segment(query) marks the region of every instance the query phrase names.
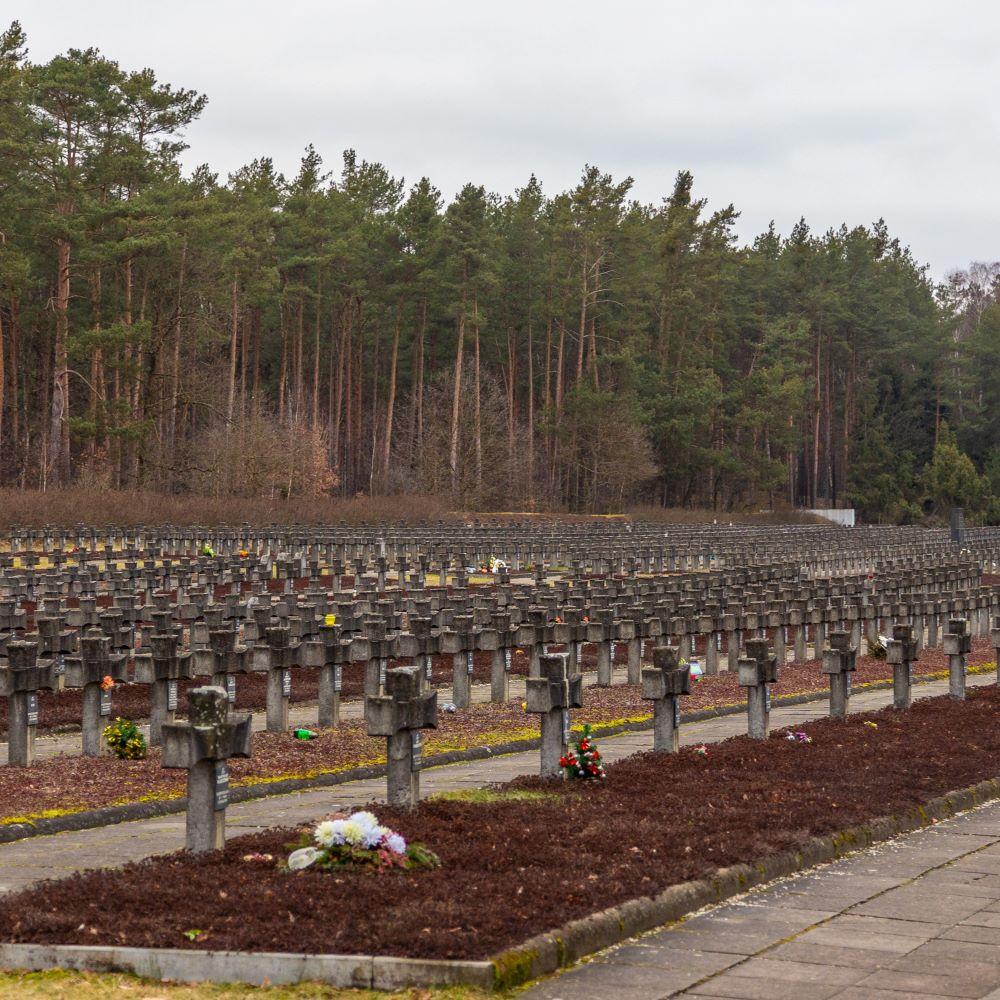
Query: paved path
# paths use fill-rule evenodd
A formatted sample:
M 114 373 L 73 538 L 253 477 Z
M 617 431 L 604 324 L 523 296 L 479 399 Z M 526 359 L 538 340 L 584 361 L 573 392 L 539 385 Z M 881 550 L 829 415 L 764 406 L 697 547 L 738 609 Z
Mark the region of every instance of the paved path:
M 1000 998 L 1000 803 L 992 803 L 945 822 L 713 908 L 665 929 L 635 938 L 521 994 L 518 1000 L 576 1000 L 582 996 L 607 1000 L 660 1000 L 667 997 L 756 998 L 763 1000 L 893 1000 L 948 997 Z
M 184 815 L 180 814 L 80 831 L 33 837 L 0 846 L 0 893 L 16 890 L 38 879 L 60 877 L 80 869 L 115 866 L 133 860 L 182 848 L 184 840 Z M 386 790 L 384 777 L 249 801 L 231 806 L 227 812 L 228 831 L 233 835 L 272 826 L 303 823 L 330 812 L 381 800 Z M 537 773 L 539 760 L 537 750 L 477 761 L 431 768 L 422 773 L 422 795 L 509 780 L 521 774 Z M 746 719 L 743 713 L 681 725 L 681 742 L 686 745 L 720 740 L 746 732 Z M 601 748 L 608 763 L 649 748 L 652 742 L 649 730 L 601 740 Z M 827 702 L 822 701 L 774 708 L 771 719 L 774 729 L 801 723 L 827 714 Z M 891 690 L 861 692 L 851 699 L 851 710 L 859 712 L 882 707 L 891 701 Z M 947 683 L 942 681 L 916 685 L 914 695 L 924 697 L 946 693 Z M 969 685 L 988 683 L 990 676 L 969 677 Z

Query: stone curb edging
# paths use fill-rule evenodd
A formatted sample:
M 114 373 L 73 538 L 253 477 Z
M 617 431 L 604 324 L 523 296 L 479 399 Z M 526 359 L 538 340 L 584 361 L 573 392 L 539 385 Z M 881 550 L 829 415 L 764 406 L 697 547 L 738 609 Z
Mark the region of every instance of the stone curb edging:
M 157 981 L 239 983 L 261 986 L 294 985 L 303 982 L 320 982 L 338 988 L 355 988 L 393 990 L 425 984 L 446 985 L 469 984 L 491 989 L 494 979 L 493 963 L 489 962 L 408 959 L 366 955 L 317 955 L 282 953 L 214 952 L 201 950 L 0 943 L 0 968 L 30 971 L 41 971 L 54 968 L 101 973 L 122 972 Z
M 656 896 L 630 900 L 536 936 L 485 961 L 427 960 L 365 955 L 314 955 L 279 953 L 220 952 L 171 949 L 0 943 L 0 968 L 36 971 L 55 968 L 97 972 L 123 972 L 154 980 L 238 982 L 256 985 L 289 985 L 305 981 L 322 982 L 333 986 L 390 990 L 411 987 L 470 985 L 490 990 L 507 990 L 570 965 L 587 956 L 640 934 L 679 920 L 708 905 L 716 904 L 760 885 L 820 865 L 912 831 L 1000 797 L 1000 777 L 948 793 L 898 815 L 884 816 L 835 834 L 810 839 L 801 848 L 719 870 L 712 877 L 671 886 Z
M 77 831 L 177 814 L 186 811 L 186 796 L 176 798 L 109 806 L 18 823 L 0 823 L 0 845 L 38 836 Z M 230 792 L 230 804 L 387 776 L 387 765 L 371 765 L 317 775 L 309 778 L 291 778 L 232 786 Z M 475 761 L 537 749 L 541 740 L 532 738 L 491 746 L 480 746 L 428 756 L 424 760 L 422 770 L 459 763 Z M 745 705 L 731 705 L 682 714 L 682 723 L 696 723 L 746 712 Z M 599 723 L 595 724 L 595 736 L 602 738 L 652 729 L 651 719 L 640 722 L 629 722 L 601 729 Z M 828 699 L 829 691 L 820 691 L 777 697 L 772 700 L 772 708 L 797 705 Z M 877 680 L 855 688 L 856 693 L 892 688 L 892 680 Z M 924 674 L 925 680 L 914 679 L 915 687 L 938 679 Z
M 737 864 L 718 871 L 713 877 L 672 886 L 655 897 L 635 899 L 566 924 L 561 927 L 539 935 L 492 958 L 495 989 L 508 989 L 573 964 L 582 958 L 640 934 L 677 921 L 706 906 L 719 903 L 761 885 L 827 863 L 895 837 L 924 827 L 1000 797 L 1000 777 L 942 795 L 898 815 L 883 816 L 834 834 L 810 839 L 801 848 L 767 856 L 748 864 Z

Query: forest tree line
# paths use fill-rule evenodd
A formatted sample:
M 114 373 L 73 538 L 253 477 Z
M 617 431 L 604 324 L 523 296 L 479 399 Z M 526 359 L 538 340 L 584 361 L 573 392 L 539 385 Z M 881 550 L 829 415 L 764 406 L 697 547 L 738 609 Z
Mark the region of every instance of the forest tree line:
M 1000 268 L 981 264 L 939 285 L 882 222 L 813 233 L 803 219 L 785 236 L 772 227 L 746 246 L 737 239 L 735 207 L 709 208 L 685 170 L 659 205 L 632 198 L 632 182 L 587 166 L 573 189 L 552 195 L 532 176 L 512 194 L 497 195 L 470 181 L 449 202 L 427 177 L 410 184 L 348 150 L 333 172 L 310 145 L 294 177 L 283 177 L 265 155 L 222 180 L 206 166 L 182 172 L 183 133 L 206 107 L 203 95 L 159 82 L 152 70 L 130 71 L 93 49 L 72 50 L 40 65 L 29 60 L 25 35 L 15 22 L 0 38 L 0 485 L 51 489 L 69 485 L 249 496 L 435 493 L 467 508 L 609 510 L 637 501 L 669 506 L 858 506 L 868 519 L 915 520 L 959 501 L 976 517 L 1000 519 Z

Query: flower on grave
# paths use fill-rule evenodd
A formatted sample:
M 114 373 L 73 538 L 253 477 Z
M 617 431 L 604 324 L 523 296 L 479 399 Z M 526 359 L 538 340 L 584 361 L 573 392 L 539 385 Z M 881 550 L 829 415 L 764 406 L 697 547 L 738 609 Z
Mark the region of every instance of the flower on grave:
M 702 744 L 694 748 L 694 753 L 699 756 L 704 757 L 708 757 L 708 749 L 706 745 Z
M 253 852 L 243 856 L 242 861 L 250 863 L 271 863 L 274 859 L 273 855 L 266 853 Z
M 118 717 L 108 726 L 103 730 L 103 737 L 108 747 L 118 759 L 127 760 L 138 760 L 146 757 L 148 746 L 145 738 L 135 723 L 130 720 Z
M 310 832 L 306 831 L 289 855 L 286 866 L 290 872 L 314 866 L 323 870 L 354 868 L 382 870 L 395 869 L 433 868 L 441 865 L 438 857 L 421 844 L 410 844 L 397 832 L 380 824 L 376 816 L 368 811 L 359 811 L 349 815 L 321 821 Z
M 870 720 L 866 720 L 863 725 L 870 728 L 877 729 L 879 725 L 875 722 Z
M 102 680 L 100 686 L 102 691 L 109 691 L 114 688 L 115 684 L 113 677 L 109 675 L 105 675 Z
M 802 731 L 789 731 L 785 734 L 787 740 L 799 743 L 811 743 L 812 739 L 808 734 Z
M 560 758 L 560 765 L 567 778 L 588 780 L 602 779 L 606 777 L 600 753 L 593 739 L 590 725 L 584 725 L 580 734 L 571 745 L 566 754 Z

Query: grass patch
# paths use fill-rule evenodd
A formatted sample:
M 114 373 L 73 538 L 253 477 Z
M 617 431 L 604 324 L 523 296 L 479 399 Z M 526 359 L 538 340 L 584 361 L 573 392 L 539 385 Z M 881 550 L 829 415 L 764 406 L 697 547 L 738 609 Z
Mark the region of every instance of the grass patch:
M 433 800 L 481 804 L 490 804 L 506 802 L 539 801 L 555 799 L 559 793 L 536 790 L 522 789 L 504 789 L 483 787 L 477 788 L 458 789 L 439 793 L 429 797 Z
M 421 988 L 389 993 L 379 991 L 338 989 L 320 984 L 274 987 L 254 987 L 238 984 L 177 984 L 146 980 L 122 974 L 97 974 L 52 970 L 43 972 L 9 973 L 0 972 L 0 997 L 16 997 L 20 1000 L 112 1000 L 236 1000 L 248 998 L 263 1000 L 485 1000 L 487 993 L 468 987 L 454 987 L 438 989 Z

